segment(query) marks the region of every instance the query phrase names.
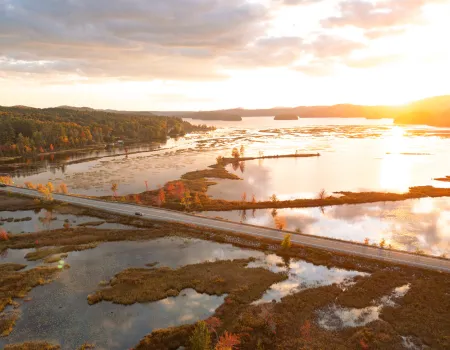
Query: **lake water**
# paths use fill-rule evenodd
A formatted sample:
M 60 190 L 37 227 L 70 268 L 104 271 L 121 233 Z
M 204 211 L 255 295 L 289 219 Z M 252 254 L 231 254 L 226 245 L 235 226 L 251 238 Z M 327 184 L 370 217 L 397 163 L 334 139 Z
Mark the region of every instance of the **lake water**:
M 217 198 L 240 199 L 243 192 L 261 199 L 266 199 L 275 192 L 280 198 L 307 197 L 313 196 L 322 188 L 329 192 L 349 190 L 353 191 L 374 190 L 405 191 L 409 186 L 430 184 L 441 187 L 449 187 L 450 183 L 436 182 L 431 179 L 450 174 L 450 164 L 447 153 L 450 148 L 450 129 L 415 126 L 394 126 L 391 120 L 342 119 L 336 118 L 304 119 L 296 121 L 275 121 L 270 117 L 243 118 L 243 122 L 204 122 L 209 125 L 215 125 L 218 130 L 204 134 L 192 134 L 182 138 L 170 140 L 159 148 L 152 146 L 148 152 L 104 158 L 81 163 L 64 165 L 61 160 L 47 160 L 44 166 L 32 171 L 22 170 L 14 174 L 16 183 L 22 184 L 26 181 L 45 183 L 50 180 L 56 183 L 65 182 L 71 192 L 83 194 L 102 195 L 111 195 L 111 183 L 119 183 L 118 195 L 142 192 L 147 188 L 154 189 L 168 181 L 178 179 L 184 172 L 202 169 L 214 163 L 217 155 L 229 156 L 233 147 L 245 146 L 245 156 L 285 154 L 295 152 L 320 153 L 322 157 L 312 158 L 266 160 L 245 162 L 243 169 L 230 170 L 242 177 L 244 181 L 218 180 L 219 184 L 210 188 L 210 195 Z
M 302 233 L 307 234 L 335 238 L 363 243 L 365 238 L 369 238 L 371 243 L 379 243 L 382 239 L 386 239 L 386 244 L 398 249 L 414 252 L 421 250 L 429 254 L 439 256 L 443 254 L 450 256 L 450 198 L 423 198 L 396 202 L 386 202 L 318 208 L 308 208 L 278 209 L 274 211 L 270 209 L 239 211 L 209 212 L 202 212 L 201 215 L 222 218 L 232 221 L 242 221 L 250 224 L 269 227 L 277 227 L 276 221 L 282 222 L 287 230 L 293 231 L 300 229 Z
M 173 268 L 207 261 L 248 258 L 253 257 L 257 259 L 249 268 L 261 266 L 275 272 L 290 271 L 289 278 L 280 292 L 277 284 L 264 296 L 263 301 L 279 298 L 302 288 L 310 288 L 320 285 L 343 282 L 363 273 L 328 268 L 300 261 L 283 262 L 283 267 L 276 267 L 283 260 L 275 255 L 266 256 L 262 252 L 242 249 L 229 245 L 195 239 L 169 238 L 162 238 L 156 240 L 141 242 L 124 242 L 104 243 L 92 250 L 70 253 L 65 262 L 70 265 L 70 269 L 62 270 L 54 282 L 34 289 L 28 294 L 32 299 L 28 302 L 18 299 L 21 304 L 19 310 L 21 314 L 14 330 L 8 338 L 0 338 L 0 348 L 6 344 L 34 340 L 44 340 L 61 344 L 62 349 L 75 349 L 85 342 L 96 343 L 96 349 L 127 349 L 133 347 L 146 335 L 154 329 L 194 323 L 198 320 L 208 318 L 224 301 L 225 295 L 220 297 L 200 294 L 192 290 L 185 290 L 177 297 L 165 299 L 157 302 L 138 304 L 127 306 L 104 302 L 90 306 L 87 302 L 87 296 L 100 288 L 98 284 L 102 281 L 108 281 L 116 274 L 129 267 L 145 267 L 147 263 L 158 262 L 158 267 L 165 266 Z M 1 263 L 12 262 L 22 263 L 23 257 L 29 250 L 19 250 L 0 261 Z

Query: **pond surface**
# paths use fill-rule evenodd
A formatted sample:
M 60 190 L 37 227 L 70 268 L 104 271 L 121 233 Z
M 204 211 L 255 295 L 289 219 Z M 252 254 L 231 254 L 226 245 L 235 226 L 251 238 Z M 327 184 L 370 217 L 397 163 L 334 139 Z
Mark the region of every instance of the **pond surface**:
M 70 253 L 65 262 L 70 265 L 70 269 L 62 270 L 53 283 L 33 289 L 29 295 L 33 299 L 26 303 L 19 299 L 21 316 L 14 330 L 9 337 L 0 339 L 0 348 L 9 343 L 15 343 L 33 340 L 44 340 L 61 344 L 63 349 L 76 349 L 85 342 L 96 343 L 96 349 L 127 349 L 133 347 L 146 335 L 154 329 L 190 323 L 209 317 L 223 302 L 226 295 L 219 297 L 200 294 L 192 290 L 184 290 L 178 297 L 165 299 L 158 302 L 126 306 L 104 302 L 89 306 L 87 302 L 87 296 L 100 288 L 98 284 L 102 281 L 108 281 L 116 274 L 129 267 L 144 267 L 148 263 L 159 262 L 159 266 L 168 266 L 174 268 L 207 260 L 244 258 L 263 256 L 262 253 L 238 248 L 228 245 L 192 239 L 165 238 L 152 241 L 105 243 L 93 250 Z M 12 259 L 19 261 L 16 250 Z M 7 257 L 2 263 L 10 262 Z M 26 252 L 20 251 L 24 257 Z
M 270 288 L 259 301 L 254 303 L 257 304 L 275 301 L 280 301 L 284 296 L 298 292 L 306 289 L 329 285 L 336 283 L 344 287 L 350 285 L 356 276 L 368 276 L 368 274 L 360 272 L 333 268 L 329 268 L 325 266 L 319 266 L 300 260 L 284 260 L 280 257 L 271 253 L 270 255 L 249 264 L 248 267 L 264 267 L 276 273 L 283 272 L 288 275 L 288 279 L 279 283 L 274 284 Z
M 117 150 L 122 155 L 72 164 L 70 159 L 64 162 L 60 159 L 50 160 L 37 169 L 16 171 L 13 175 L 18 185 L 28 181 L 35 183 L 53 182 L 57 185 L 62 182 L 67 184 L 70 192 L 91 195 L 111 195 L 111 183 L 118 183 L 118 194 L 140 193 L 147 189 L 154 189 L 170 180 L 175 180 L 188 171 L 203 169 L 214 163 L 217 155 L 230 156 L 232 147 L 244 146 L 246 156 L 286 154 L 298 152 L 321 153 L 321 158 L 273 159 L 246 162 L 234 170 L 232 164 L 228 168 L 242 177 L 244 181 L 219 180 L 218 185 L 210 187 L 210 195 L 217 198 L 240 199 L 244 191 L 250 197 L 253 193 L 259 201 L 275 193 L 280 198 L 308 197 L 315 196 L 322 188 L 329 192 L 336 191 L 385 190 L 403 192 L 410 186 L 431 184 L 440 187 L 449 187 L 450 183 L 436 182 L 432 178 L 450 175 L 450 163 L 447 158 L 450 147 L 450 129 L 415 126 L 394 126 L 390 120 L 341 119 L 337 118 L 303 119 L 296 121 L 274 121 L 272 117 L 243 118 L 243 122 L 205 122 L 218 127 L 216 131 L 199 134 L 191 134 L 179 139 L 171 139 L 160 147 L 149 146 L 149 150 L 141 148 L 142 153 L 125 155 L 123 150 Z M 113 151 L 101 151 L 97 156 L 111 156 Z
M 373 302 L 374 305 L 359 309 L 355 308 L 345 308 L 334 305 L 332 305 L 325 309 L 318 311 L 318 325 L 328 330 L 338 330 L 349 327 L 362 327 L 369 323 L 379 319 L 379 315 L 384 307 L 395 307 L 396 305 L 395 301 L 404 297 L 410 289 L 410 285 L 405 285 L 400 287 L 395 288 L 391 294 L 383 297 L 378 300 Z
M 386 245 L 391 244 L 393 248 L 414 252 L 421 250 L 429 254 L 439 256 L 443 254 L 450 256 L 450 198 L 423 198 L 396 202 L 384 202 L 354 205 L 347 205 L 319 208 L 308 208 L 278 209 L 274 211 L 270 209 L 239 211 L 209 212 L 202 212 L 201 215 L 213 217 L 220 217 L 232 221 L 242 222 L 260 226 L 275 227 L 282 223 L 286 229 L 291 231 L 300 230 L 305 234 L 323 236 L 362 243 L 368 237 L 371 244 L 378 244 L 382 239 L 386 239 Z
M 108 223 L 98 218 L 80 215 L 63 214 L 56 212 L 52 212 L 45 209 L 41 209 L 37 211 L 30 210 L 22 211 L 0 211 L 0 228 L 11 233 L 31 233 L 48 230 L 62 229 L 67 222 L 72 228 L 80 224 L 93 223 L 93 226 L 98 229 L 135 229 L 134 227 L 115 223 Z

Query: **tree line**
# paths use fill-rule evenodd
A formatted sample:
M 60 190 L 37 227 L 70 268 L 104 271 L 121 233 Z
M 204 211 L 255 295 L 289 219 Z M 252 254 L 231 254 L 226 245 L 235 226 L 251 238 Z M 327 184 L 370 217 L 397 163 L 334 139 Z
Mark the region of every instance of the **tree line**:
M 0 156 L 16 156 L 73 149 L 85 146 L 111 142 L 118 139 L 143 142 L 164 141 L 170 136 L 180 136 L 193 131 L 213 129 L 203 125 L 193 125 L 177 117 L 144 116 L 129 114 L 119 114 L 93 110 L 88 111 L 59 108 L 38 109 L 25 107 L 0 107 Z

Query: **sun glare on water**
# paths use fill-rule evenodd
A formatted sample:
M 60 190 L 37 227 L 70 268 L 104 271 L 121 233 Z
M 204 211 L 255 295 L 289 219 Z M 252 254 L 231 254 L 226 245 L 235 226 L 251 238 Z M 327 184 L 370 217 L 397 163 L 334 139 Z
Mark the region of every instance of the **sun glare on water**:
M 410 159 L 401 155 L 402 152 L 405 151 L 405 143 L 406 141 L 404 128 L 395 125 L 387 134 L 385 140 L 385 147 L 386 153 L 384 156 L 381 167 L 380 178 L 380 186 L 384 189 L 399 192 L 404 192 L 408 191 L 412 180 L 411 173 L 411 164 Z

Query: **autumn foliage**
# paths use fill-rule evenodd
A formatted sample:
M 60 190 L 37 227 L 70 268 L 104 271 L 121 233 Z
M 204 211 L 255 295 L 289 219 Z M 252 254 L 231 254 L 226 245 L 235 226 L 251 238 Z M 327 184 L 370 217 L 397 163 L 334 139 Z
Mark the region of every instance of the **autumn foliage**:
M 287 224 L 286 223 L 286 219 L 283 217 L 277 216 L 276 215 L 274 219 L 275 227 L 279 230 L 283 230 L 285 229 Z
M 362 350 L 368 350 L 369 348 L 368 344 L 363 340 L 365 339 L 361 339 L 360 341 L 360 345 Z
M 4 229 L 0 228 L 0 239 L 1 241 L 5 241 L 9 239 L 8 235 L 6 231 Z
M 311 340 L 311 324 L 309 320 L 306 320 L 304 324 L 300 327 L 300 333 L 302 337 L 305 341 L 310 342 Z
M 0 183 L 3 184 L 8 185 L 12 185 L 13 183 L 12 178 L 9 176 L 0 176 Z
M 237 349 L 236 347 L 240 344 L 240 340 L 238 336 L 233 334 L 226 331 L 225 331 L 223 335 L 220 337 L 218 342 L 216 345 L 215 350 L 230 350 Z
M 163 205 L 166 201 L 166 197 L 164 189 L 160 189 L 160 190 L 158 194 L 158 201 L 160 205 Z
M 61 193 L 66 194 L 68 194 L 68 189 L 66 184 L 62 183 L 61 183 L 59 187 Z
M 283 241 L 281 243 L 282 248 L 284 249 L 288 249 L 290 248 L 292 244 L 291 243 L 291 236 L 290 234 L 286 234 L 284 237 Z
M 111 188 L 112 193 L 113 191 L 114 197 L 117 197 L 118 184 L 117 183 L 113 183 L 111 187 Z
M 186 190 L 184 185 L 183 182 L 179 181 L 175 183 L 175 189 L 174 189 L 176 197 L 181 200 L 184 197 Z

